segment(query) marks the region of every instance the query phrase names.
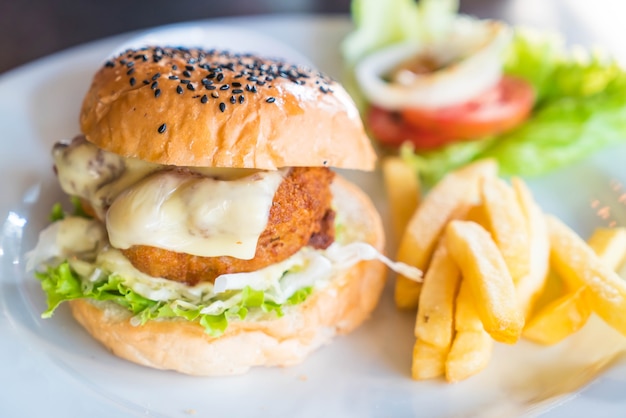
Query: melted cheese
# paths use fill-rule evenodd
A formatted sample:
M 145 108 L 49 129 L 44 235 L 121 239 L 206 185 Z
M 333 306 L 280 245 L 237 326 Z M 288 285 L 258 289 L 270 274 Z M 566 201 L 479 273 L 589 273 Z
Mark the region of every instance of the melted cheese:
M 57 143 L 52 151 L 60 186 L 68 194 L 80 197 L 90 204 L 99 219 L 106 219 L 106 227 L 112 246 L 124 249 L 134 245 L 146 245 L 199 256 L 230 256 L 243 259 L 253 259 L 260 234 L 266 227 L 274 195 L 287 171 L 267 172 L 245 169 L 166 166 L 124 157 L 99 149 L 80 135 L 69 143 Z
M 127 189 L 114 200 L 106 215 L 106 224 L 111 244 L 117 248 L 126 249 L 134 245 L 148 245 L 173 251 L 207 257 L 230 256 L 242 259 L 253 259 L 259 237 L 266 227 L 274 195 L 283 178 L 285 171 L 272 172 L 258 172 L 242 178 L 227 181 L 175 171 L 160 171 L 149 176 Z
M 126 159 L 116 154 L 105 151 L 86 141 L 84 137 L 80 136 L 68 143 L 56 143 L 53 149 L 53 156 L 58 179 L 62 189 L 68 194 L 82 198 L 90 204 L 99 218 L 103 219 L 107 209 L 116 197 L 125 189 L 151 173 L 156 171 L 163 166 L 134 159 Z

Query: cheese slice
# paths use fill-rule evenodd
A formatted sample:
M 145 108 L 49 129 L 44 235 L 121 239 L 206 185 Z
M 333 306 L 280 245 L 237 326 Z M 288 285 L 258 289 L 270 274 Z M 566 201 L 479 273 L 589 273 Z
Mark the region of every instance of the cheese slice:
M 242 259 L 252 259 L 255 255 L 258 239 L 266 228 L 273 199 L 277 189 L 282 181 L 286 170 L 272 171 L 260 171 L 239 179 L 223 180 L 182 172 L 168 170 L 154 173 L 122 192 L 113 202 L 106 214 L 106 224 L 111 245 L 122 250 L 135 245 L 147 245 L 178 252 L 207 257 L 230 256 Z
M 54 162 L 61 187 L 68 194 L 82 198 L 90 204 L 99 219 L 106 219 L 106 226 L 111 244 L 116 248 L 125 249 L 135 245 L 144 245 L 205 257 L 230 256 L 242 259 L 253 259 L 259 237 L 266 228 L 274 195 L 288 170 L 266 171 L 243 169 L 168 166 L 122 157 L 98 148 L 81 136 L 69 142 L 56 144 L 53 151 Z

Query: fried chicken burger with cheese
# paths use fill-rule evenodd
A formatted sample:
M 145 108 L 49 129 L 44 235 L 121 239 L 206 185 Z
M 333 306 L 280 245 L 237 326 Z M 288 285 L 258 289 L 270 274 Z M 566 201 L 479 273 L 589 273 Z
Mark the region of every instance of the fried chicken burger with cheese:
M 68 300 L 73 316 L 88 332 L 118 356 L 143 365 L 197 375 L 221 375 L 243 373 L 253 366 L 284 366 L 296 364 L 335 335 L 352 331 L 371 314 L 381 295 L 386 275 L 385 264 L 408 275 L 419 273 L 383 257 L 384 236 L 379 216 L 368 197 L 357 187 L 340 177 L 330 167 L 372 171 L 376 159 L 353 102 L 341 86 L 317 71 L 251 55 L 209 50 L 161 47 L 129 50 L 107 62 L 96 74 L 84 100 L 80 118 L 82 134 L 71 141 L 57 143 L 53 149 L 54 166 L 61 188 L 77 202 L 78 214 L 68 215 L 56 210 L 59 219 L 41 233 L 38 245 L 29 255 L 29 265 L 36 273 L 48 298 L 48 317 L 60 303 Z

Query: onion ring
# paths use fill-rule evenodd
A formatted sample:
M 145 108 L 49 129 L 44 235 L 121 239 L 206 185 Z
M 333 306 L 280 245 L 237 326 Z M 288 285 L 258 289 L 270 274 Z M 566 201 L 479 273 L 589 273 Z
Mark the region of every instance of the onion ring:
M 355 68 L 357 82 L 368 101 L 388 110 L 398 110 L 409 107 L 430 108 L 437 108 L 465 102 L 491 87 L 500 79 L 502 73 L 503 59 L 502 54 L 511 37 L 511 32 L 508 26 L 502 22 L 461 16 L 451 23 L 450 34 L 432 43 L 422 44 L 411 42 L 396 44 L 378 51 L 364 58 Z M 384 80 L 400 64 L 412 58 L 422 56 L 434 60 L 444 68 L 423 74 L 417 74 L 407 70 L 399 71 L 391 81 Z

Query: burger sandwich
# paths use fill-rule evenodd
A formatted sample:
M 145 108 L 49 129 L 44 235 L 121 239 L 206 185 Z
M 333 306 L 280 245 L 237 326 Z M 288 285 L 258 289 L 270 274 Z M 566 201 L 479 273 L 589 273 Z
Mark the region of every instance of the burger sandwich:
M 56 207 L 56 220 L 40 234 L 38 245 L 29 255 L 29 268 L 36 270 L 49 304 L 43 316 L 48 318 L 61 302 L 68 301 L 74 318 L 95 338 L 119 357 L 147 366 L 197 375 L 222 375 L 243 373 L 253 366 L 284 366 L 296 364 L 335 335 L 351 331 L 369 316 L 377 304 L 385 282 L 386 265 L 416 279 L 420 272 L 383 257 L 384 236 L 380 218 L 370 200 L 361 190 L 338 175 L 332 168 L 373 170 L 376 158 L 353 102 L 341 86 L 317 71 L 251 55 L 189 48 L 148 47 L 126 51 L 105 63 L 95 76 L 83 102 L 80 118 L 81 135 L 53 146 L 54 169 L 63 191 L 72 197 L 77 212 L 70 215 Z

